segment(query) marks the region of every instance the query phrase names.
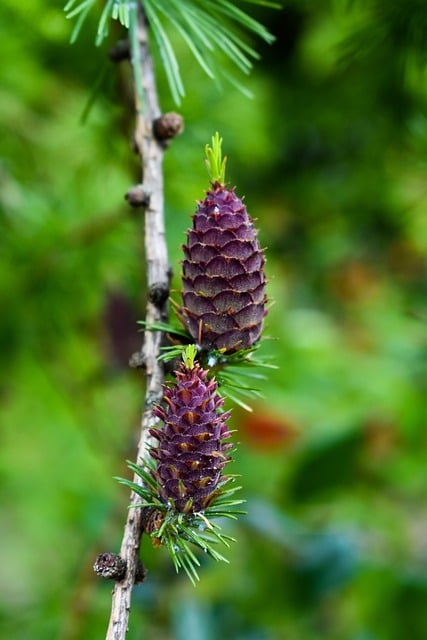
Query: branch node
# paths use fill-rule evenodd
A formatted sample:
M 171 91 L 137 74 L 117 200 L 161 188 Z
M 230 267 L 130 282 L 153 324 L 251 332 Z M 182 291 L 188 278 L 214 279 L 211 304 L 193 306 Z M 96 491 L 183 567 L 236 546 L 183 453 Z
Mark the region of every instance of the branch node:
M 147 574 L 147 571 L 144 566 L 140 559 L 138 559 L 137 562 L 135 573 L 135 577 L 134 584 L 142 583 L 145 579 Z
M 174 112 L 168 112 L 153 120 L 153 133 L 156 139 L 162 146 L 167 147 L 173 138 L 182 133 L 184 126 L 182 116 Z
M 140 369 L 145 369 L 146 365 L 144 354 L 140 351 L 136 351 L 138 352 L 133 353 L 130 358 L 129 361 L 129 365 L 131 368 Z
M 126 561 L 118 555 L 110 552 L 104 552 L 98 555 L 93 566 L 94 572 L 99 576 L 106 579 L 112 579 L 120 582 L 125 576 L 126 572 Z
M 166 282 L 158 282 L 152 284 L 149 288 L 148 296 L 151 303 L 157 308 L 161 310 L 167 300 L 169 296 L 169 284 Z
M 157 532 L 160 528 L 164 521 L 164 514 L 163 514 L 155 508 L 148 508 L 143 523 L 143 529 L 147 535 Z M 153 545 L 157 547 L 156 542 L 159 543 L 159 539 L 153 538 Z
M 114 45 L 109 49 L 108 56 L 111 62 L 115 63 L 119 63 L 122 61 L 130 59 L 130 44 L 128 40 L 120 40 Z
M 139 207 L 143 207 L 145 209 L 150 205 L 151 191 L 146 190 L 143 184 L 139 184 L 131 187 L 125 194 L 125 198 L 130 205 L 135 208 Z

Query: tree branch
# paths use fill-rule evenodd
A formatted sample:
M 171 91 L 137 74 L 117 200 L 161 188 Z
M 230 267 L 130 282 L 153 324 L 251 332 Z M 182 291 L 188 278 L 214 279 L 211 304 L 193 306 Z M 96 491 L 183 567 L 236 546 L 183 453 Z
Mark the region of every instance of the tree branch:
M 156 140 L 153 131 L 153 122 L 161 116 L 157 97 L 153 66 L 147 39 L 147 25 L 143 11 L 139 10 L 137 21 L 138 55 L 133 58 L 134 79 L 137 73 L 142 81 L 144 104 L 139 104 L 138 84 L 135 80 L 135 90 L 137 113 L 135 144 L 141 159 L 144 191 L 149 197 L 145 211 L 145 246 L 147 265 L 147 275 L 149 294 L 146 311 L 146 321 L 148 325 L 157 322 L 167 320 L 167 305 L 169 286 L 169 269 L 165 237 L 162 163 L 165 145 Z M 126 635 L 130 610 L 132 589 L 136 581 L 141 580 L 141 568 L 139 558 L 139 550 L 141 537 L 144 530 L 144 509 L 138 507 L 129 509 L 119 556 L 126 562 L 126 572 L 124 578 L 116 582 L 113 590 L 111 615 L 105 640 L 123 640 Z M 159 420 L 153 414 L 153 405 L 161 401 L 164 376 L 162 366 L 158 359 L 161 343 L 161 333 L 146 331 L 142 353 L 146 371 L 146 393 L 137 452 L 137 464 L 147 458 L 150 440 L 149 429 L 155 426 Z M 140 503 L 141 498 L 132 491 L 130 501 L 131 506 Z M 142 482 L 135 475 L 134 482 Z

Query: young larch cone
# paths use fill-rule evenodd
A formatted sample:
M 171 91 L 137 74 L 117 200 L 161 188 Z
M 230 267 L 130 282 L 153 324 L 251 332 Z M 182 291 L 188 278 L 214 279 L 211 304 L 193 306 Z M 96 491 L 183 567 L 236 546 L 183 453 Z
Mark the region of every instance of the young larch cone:
M 193 220 L 193 225 L 187 234 L 187 242 L 184 246 L 182 307 L 179 313 L 182 321 L 198 345 L 205 350 L 223 350 L 226 354 L 252 347 L 260 337 L 266 310 L 265 277 L 264 270 L 265 258 L 257 239 L 257 232 L 244 204 L 233 190 L 226 187 L 223 180 L 215 179 L 203 200 L 199 202 Z M 224 177 L 225 163 L 221 158 L 221 139 L 213 137 L 213 150 L 207 147 L 212 156 L 217 151 L 220 159 L 215 163 L 221 170 L 216 174 Z
M 191 361 L 182 363 L 180 370 L 176 371 L 176 384 L 172 387 L 166 387 L 162 406 L 157 406 L 153 412 L 164 422 L 164 427 L 150 430 L 151 435 L 158 440 L 158 446 L 152 448 L 150 452 L 156 463 L 156 469 L 152 472 L 158 486 L 160 498 L 178 512 L 193 513 L 202 511 L 211 504 L 221 483 L 223 467 L 230 461 L 229 452 L 233 445 L 223 441 L 230 436 L 226 423 L 230 413 L 220 411 L 224 401 L 216 391 L 218 386 L 214 379 L 207 380 L 207 371 Z

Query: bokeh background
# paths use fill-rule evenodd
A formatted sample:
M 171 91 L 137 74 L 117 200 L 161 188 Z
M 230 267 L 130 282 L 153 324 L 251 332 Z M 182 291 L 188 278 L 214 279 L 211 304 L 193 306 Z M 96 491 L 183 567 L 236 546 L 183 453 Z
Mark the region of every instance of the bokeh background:
M 185 118 L 185 133 L 169 148 L 165 162 L 168 242 L 178 290 L 180 247 L 196 203 L 208 185 L 203 159 L 204 146 L 218 129 L 229 157 L 228 177 L 259 222 L 261 243 L 267 247 L 270 309 L 262 352 L 278 364 L 263 384 L 264 399 L 256 402 L 252 414 L 235 408 L 233 420 L 239 443 L 233 470 L 241 474 L 248 515 L 228 529 L 239 541 L 229 551 L 230 566 L 204 561 L 198 588 L 174 572 L 167 554 L 144 541 L 142 553 L 150 575 L 135 591 L 128 640 L 322 640 L 424 640 L 427 636 L 427 440 L 426 421 L 427 289 L 426 266 L 427 232 L 427 3 L 422 0 L 291 0 L 279 11 L 253 10 L 278 38 L 272 47 L 256 43 L 262 58 L 244 85 L 255 94 L 251 101 L 230 85 L 219 92 L 177 41 L 188 94 L 179 110 Z M 1 557 L 0 636 L 12 640 L 104 638 L 109 612 L 111 585 L 97 579 L 90 568 L 98 552 L 119 547 L 129 493 L 112 478 L 127 473 L 125 460 L 134 456 L 143 391 L 143 377 L 126 363 L 141 341 L 136 321 L 144 315 L 145 277 L 141 219 L 124 203 L 124 193 L 139 177 L 138 161 L 131 151 L 133 117 L 127 65 L 113 66 L 106 55 L 118 32 L 101 49 L 93 46 L 97 15 L 92 15 L 75 46 L 68 45 L 72 25 L 64 19 L 61 4 L 53 0 L 2 1 L 0 8 L 0 237 Z M 175 109 L 159 64 L 158 82 L 163 110 Z

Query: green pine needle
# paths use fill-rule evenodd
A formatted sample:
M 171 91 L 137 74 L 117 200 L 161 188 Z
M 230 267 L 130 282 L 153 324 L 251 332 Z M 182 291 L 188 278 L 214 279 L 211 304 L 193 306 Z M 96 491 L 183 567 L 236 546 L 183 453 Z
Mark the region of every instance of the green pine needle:
M 220 351 L 205 352 L 201 351 L 197 352 L 197 346 L 191 343 L 191 347 L 195 352 L 193 359 L 197 358 L 201 366 L 208 369 L 210 377 L 215 377 L 221 391 L 228 399 L 248 412 L 252 412 L 252 408 L 246 400 L 263 398 L 262 388 L 247 383 L 251 381 L 255 381 L 262 384 L 267 378 L 261 369 L 278 369 L 277 365 L 271 364 L 269 356 L 254 357 L 262 343 L 262 340 L 247 350 L 241 350 L 231 354 L 225 354 Z M 179 339 L 184 338 L 186 343 L 192 340 L 191 336 L 181 327 L 165 323 L 156 323 L 150 324 L 140 321 L 145 330 L 160 331 L 174 335 Z M 189 344 L 177 344 L 163 347 L 159 360 L 165 362 L 177 359 L 184 359 Z M 217 133 L 213 140 L 213 145 L 220 150 L 221 140 Z
M 144 321 L 138 321 L 137 324 L 143 325 L 143 330 L 152 331 L 160 331 L 174 335 L 182 337 L 187 338 L 191 341 L 191 336 L 183 327 L 166 323 L 161 322 L 153 323 L 148 323 Z
M 221 184 L 225 184 L 225 170 L 227 157 L 222 158 L 222 142 L 223 140 L 217 131 L 212 138 L 212 146 L 206 145 L 205 150 L 206 156 L 206 160 L 205 160 L 212 183 L 217 182 Z
M 109 20 L 118 20 L 129 33 L 131 43 L 136 41 L 136 22 L 134 18 L 139 6 L 145 14 L 149 22 L 151 34 L 158 50 L 174 101 L 179 104 L 185 92 L 177 57 L 170 38 L 170 32 L 175 31 L 182 39 L 200 66 L 209 77 L 216 80 L 221 76 L 229 79 L 239 90 L 240 84 L 226 70 L 224 63 L 225 59 L 233 63 L 243 73 L 249 73 L 252 67 L 252 61 L 260 57 L 242 34 L 254 35 L 269 43 L 273 42 L 274 38 L 263 25 L 228 0 L 105 0 L 98 22 L 96 44 L 100 45 L 109 34 Z M 77 19 L 71 37 L 72 43 L 76 40 L 89 13 L 96 4 L 96 0 L 69 0 L 64 7 L 67 19 Z M 249 4 L 258 5 L 278 9 L 281 5 L 263 0 L 245 0 Z
M 162 352 L 158 358 L 159 361 L 167 362 L 173 360 L 182 358 L 186 348 L 186 345 L 175 345 L 171 346 L 160 347 Z
M 182 354 L 182 358 L 185 365 L 187 369 L 193 369 L 194 367 L 194 362 L 197 355 L 197 347 L 193 344 L 189 345 L 188 345 Z
M 190 513 L 186 514 L 175 510 L 173 504 L 167 504 L 160 498 L 158 488 L 151 471 L 155 466 L 154 460 L 150 459 L 144 463 L 143 467 L 131 462 L 127 462 L 129 467 L 141 483 L 122 478 L 115 478 L 122 484 L 129 488 L 142 498 L 141 503 L 131 505 L 131 508 L 147 508 L 155 509 L 162 516 L 162 522 L 159 528 L 150 534 L 153 540 L 157 541 L 168 550 L 176 571 L 183 569 L 194 586 L 199 580 L 198 570 L 201 564 L 196 552 L 198 550 L 209 556 L 216 561 L 229 562 L 227 558 L 217 551 L 216 546 L 220 544 L 228 548 L 235 538 L 223 533 L 219 524 L 213 520 L 217 518 L 228 518 L 234 520 L 245 512 L 237 508 L 244 500 L 234 498 L 236 493 L 240 490 L 241 486 L 229 486 L 235 481 L 235 476 L 229 475 L 224 478 L 217 488 L 211 504 L 202 512 Z

